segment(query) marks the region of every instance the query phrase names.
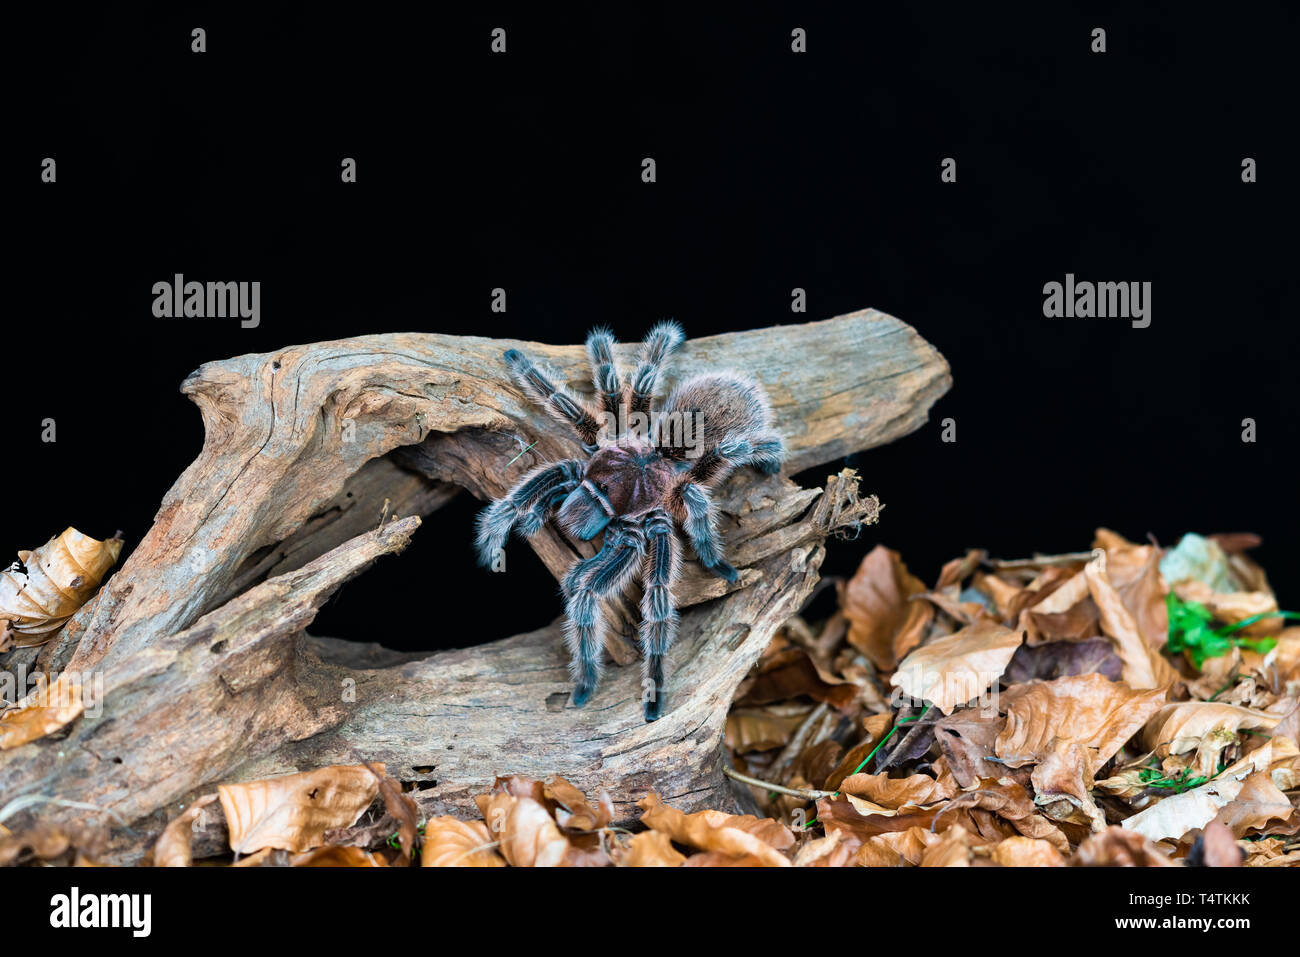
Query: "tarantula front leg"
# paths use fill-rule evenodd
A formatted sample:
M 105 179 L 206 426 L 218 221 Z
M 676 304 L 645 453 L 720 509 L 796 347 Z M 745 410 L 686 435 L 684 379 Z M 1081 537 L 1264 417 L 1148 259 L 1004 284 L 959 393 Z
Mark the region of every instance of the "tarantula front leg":
M 565 577 L 562 586 L 566 601 L 567 622 L 566 637 L 571 653 L 571 672 L 576 683 L 573 695 L 574 706 L 582 707 L 594 692 L 603 664 L 604 642 L 604 621 L 598 604 L 601 598 L 624 587 L 638 567 L 645 550 L 645 534 L 638 523 L 619 518 L 607 528 L 602 549 L 598 554 L 575 565 Z
M 655 721 L 662 713 L 664 693 L 663 657 L 676 639 L 678 615 L 673 603 L 672 590 L 680 568 L 680 548 L 671 517 L 662 509 L 654 509 L 645 520 L 646 550 L 644 562 L 644 589 L 641 607 L 640 637 L 644 656 L 643 687 L 644 716 L 646 721 Z
M 670 502 L 675 517 L 690 540 L 702 565 L 715 574 L 730 582 L 738 580 L 738 571 L 723 558 L 721 540 L 717 530 L 716 506 L 705 487 L 691 482 L 684 482 L 671 493 Z
M 583 401 L 563 386 L 555 383 L 553 375 L 539 366 L 518 350 L 510 349 L 505 352 L 504 358 L 514 378 L 526 395 L 555 418 L 574 427 L 585 448 L 589 453 L 597 448 L 597 441 L 600 430 L 600 423 Z
M 522 535 L 530 537 L 540 530 L 549 511 L 581 482 L 583 465 L 579 460 L 569 459 L 554 464 L 540 466 L 526 473 L 505 496 L 494 501 L 479 514 L 477 525 L 476 548 L 480 564 L 489 568 L 500 553 L 513 527 L 518 524 Z
M 619 417 L 622 400 L 623 387 L 620 379 L 618 367 L 613 355 L 614 338 L 607 329 L 597 328 L 591 331 L 586 341 L 586 347 L 592 368 L 592 381 L 594 390 L 600 399 L 603 412 L 612 418 L 613 427 L 607 430 L 610 438 L 617 438 L 619 433 Z
M 670 320 L 666 320 L 657 324 L 645 337 L 640 351 L 639 364 L 632 381 L 631 409 L 633 413 L 645 414 L 649 412 L 663 366 L 684 340 L 684 334 L 679 324 Z

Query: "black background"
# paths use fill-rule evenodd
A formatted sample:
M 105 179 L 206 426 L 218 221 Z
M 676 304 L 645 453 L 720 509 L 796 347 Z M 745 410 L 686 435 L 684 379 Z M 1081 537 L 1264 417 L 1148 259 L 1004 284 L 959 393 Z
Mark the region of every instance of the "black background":
M 2 421 L 4 549 L 32 548 L 69 524 L 101 537 L 123 528 L 130 547 L 147 531 L 162 495 L 201 448 L 201 420 L 177 386 L 202 361 L 339 336 L 433 330 L 575 343 L 598 322 L 633 340 L 658 318 L 675 316 L 692 336 L 824 318 L 872 305 L 913 325 L 948 357 L 956 383 L 921 431 L 852 461 L 887 506 L 881 526 L 831 551 L 828 571 L 848 574 L 872 543 L 888 543 L 925 579 L 970 545 L 1005 557 L 1088 548 L 1096 525 L 1172 545 L 1184 531 L 1254 531 L 1283 608 L 1300 606 L 1296 448 L 1294 45 L 1298 20 L 1279 3 L 1205 10 L 1169 3 L 958 12 L 929 4 L 827 8 L 749 4 L 722 9 L 482 4 L 477 10 L 261 4 L 247 12 L 179 5 L 74 11 L 59 7 L 7 28 L 11 102 L 6 336 L 7 412 Z M 313 630 L 366 640 L 387 608 L 408 623 L 407 648 L 470 644 L 543 625 L 561 612 L 554 583 L 524 545 L 512 545 L 508 577 L 475 569 L 470 550 L 475 503 L 466 496 L 427 522 L 406 555 L 347 585 Z M 1081 279 L 1153 282 L 1153 325 L 1043 318 L 1042 285 L 1070 271 Z M 154 319 L 151 285 L 178 272 L 199 280 L 262 281 L 262 322 Z M 468 595 L 493 611 L 455 623 Z M 508 29 L 508 54 L 489 52 L 492 27 Z M 341 157 L 358 159 L 358 183 L 340 183 Z M 791 288 L 808 290 L 808 314 L 790 313 Z M 39 182 L 42 157 L 57 158 L 58 183 Z M 494 286 L 508 289 L 508 314 L 489 311 Z M 1244 156 L 1259 161 L 1259 183 L 1240 182 Z M 192 27 L 207 29 L 208 53 L 190 53 Z M 958 183 L 940 183 L 940 160 L 957 159 Z M 1107 28 L 1108 53 L 1089 52 L 1094 26 Z M 808 53 L 789 51 L 794 26 L 808 30 Z M 658 183 L 641 183 L 640 160 L 657 159 Z M 955 418 L 959 441 L 942 444 L 939 421 Z M 1241 442 L 1242 418 L 1258 420 L 1258 443 Z M 57 420 L 58 443 L 40 442 L 43 418 Z M 412 616 L 411 589 L 431 603 Z

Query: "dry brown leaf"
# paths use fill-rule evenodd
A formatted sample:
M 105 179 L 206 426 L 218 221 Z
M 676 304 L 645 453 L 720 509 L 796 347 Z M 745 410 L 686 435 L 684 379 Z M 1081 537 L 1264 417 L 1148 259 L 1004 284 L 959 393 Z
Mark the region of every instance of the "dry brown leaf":
M 1104 830 L 1106 826 L 1105 816 L 1091 796 L 1095 770 L 1098 764 L 1095 752 L 1087 746 L 1075 741 L 1057 739 L 1054 748 L 1034 769 L 1031 775 L 1031 783 L 1034 789 L 1037 803 L 1046 805 L 1065 800 L 1079 814 L 1055 815 L 1058 819 L 1076 820 L 1080 823 L 1086 823 L 1094 833 Z
M 989 620 L 980 620 L 951 635 L 934 640 L 910 653 L 901 663 L 889 681 L 915 701 L 928 701 L 948 716 L 957 706 L 982 696 L 1002 675 L 1022 640 L 1020 633 Z
M 363 765 L 330 766 L 312 771 L 255 782 L 219 785 L 218 792 L 227 823 L 231 848 L 239 855 L 270 847 L 299 852 L 309 850 L 321 844 L 326 830 L 353 825 L 379 793 L 379 778 Z M 375 768 L 382 774 L 385 766 L 376 763 Z
M 921 867 L 961 867 L 970 866 L 972 857 L 971 851 L 974 845 L 984 843 L 959 824 L 948 828 L 939 836 L 939 840 L 930 845 L 923 853 L 920 864 Z
M 1136 689 L 1168 688 L 1178 680 L 1177 673 L 1156 647 L 1151 646 L 1140 632 L 1138 626 L 1106 572 L 1106 552 L 1098 551 L 1096 557 L 1086 565 L 1084 570 L 1092 599 L 1098 607 L 1102 632 L 1114 641 L 1117 653 L 1123 663 L 1122 677 L 1129 686 Z
M 940 840 L 940 836 L 930 831 L 928 827 L 912 826 L 903 830 L 876 834 L 864 840 L 857 852 L 853 862 L 856 866 L 877 867 L 919 866 L 926 850 Z M 834 831 L 839 834 L 846 832 Z
M 1099 674 L 1063 677 L 1050 682 L 1034 681 L 1014 686 L 1001 696 L 1001 704 L 1007 710 L 1006 726 L 996 739 L 996 753 L 1012 768 L 1040 761 L 1056 749 L 1058 741 L 1072 741 L 1095 750 L 1096 757 L 1089 771 L 1093 772 L 1118 751 L 1165 702 L 1165 688 L 1137 691 L 1122 682 L 1112 682 Z
M 158 867 L 188 867 L 192 865 L 192 849 L 193 831 L 199 824 L 199 818 L 205 808 L 217 800 L 217 793 L 212 793 L 198 798 L 186 809 L 168 824 L 154 846 L 153 853 L 153 866 Z
M 1186 861 L 1188 865 L 1215 867 L 1235 867 L 1242 865 L 1245 855 L 1238 846 L 1231 830 L 1216 819 L 1208 824 L 1188 854 Z
M 706 810 L 688 814 L 663 804 L 657 794 L 651 793 L 637 805 L 643 809 L 642 823 L 653 830 L 665 832 L 676 843 L 737 858 L 752 858 L 766 866 L 790 866 L 790 860 L 780 852 L 794 844 L 794 834 L 780 821 L 744 816 L 729 815 L 717 810 Z
M 794 863 L 795 867 L 843 867 L 852 865 L 861 843 L 854 837 L 841 830 L 836 830 L 820 838 L 816 838 L 802 845 L 796 853 Z
M 85 709 L 89 692 L 78 676 L 65 672 L 51 684 L 42 684 L 17 703 L 14 708 L 0 716 L 0 750 L 7 750 L 37 739 L 61 729 L 81 715 Z
M 97 590 L 104 576 L 118 559 L 123 543 L 121 538 L 98 541 L 70 527 L 34 551 L 19 551 L 18 555 L 25 572 L 17 564 L 0 573 L 0 618 L 12 621 L 14 643 L 19 646 L 40 645 L 51 639 L 66 622 Z
M 979 709 L 966 709 L 941 719 L 934 726 L 935 739 L 958 786 L 962 788 L 973 787 L 983 778 L 996 778 L 1005 773 L 1004 766 L 986 759 L 995 756 L 995 740 L 1005 726 L 1005 719 L 997 714 L 982 714 Z
M 483 812 L 489 831 L 499 842 L 500 851 L 510 865 L 518 867 L 543 867 L 564 866 L 572 846 L 545 807 L 532 797 L 521 797 L 505 792 L 488 794 Z
M 1134 576 L 1123 582 L 1116 571 L 1116 556 L 1108 552 L 1108 570 L 1110 579 L 1149 650 L 1163 649 L 1167 641 L 1168 629 L 1168 611 L 1166 600 L 1169 588 L 1158 569 L 1162 551 L 1154 546 L 1135 546 L 1132 556 L 1142 561 Z
M 844 755 L 835 769 L 825 780 L 824 788 L 828 790 L 837 790 L 844 779 L 857 770 L 876 747 L 892 725 L 893 717 L 889 712 L 868 716 L 863 722 L 865 738 Z
M 1185 792 L 1168 796 L 1121 822 L 1124 828 L 1156 841 L 1168 839 L 1178 840 L 1190 831 L 1202 828 L 1217 816 L 1221 808 L 1235 799 L 1243 786 L 1241 781 L 1215 779 Z
M 765 708 L 735 708 L 727 714 L 725 729 L 725 742 L 735 753 L 744 754 L 782 747 L 788 743 L 807 717 L 806 711 L 787 713 Z
M 385 867 L 389 865 L 378 856 L 363 848 L 352 846 L 326 846 L 292 856 L 289 863 L 294 867 Z
M 1014 617 L 1012 610 L 1024 589 L 995 575 L 979 574 L 973 580 L 974 587 L 989 597 L 993 602 L 999 619 L 1005 621 Z
M 994 864 L 1005 867 L 1060 867 L 1066 864 L 1064 857 L 1051 843 L 1045 840 L 1019 836 L 1007 837 L 992 848 L 991 859 Z
M 1271 591 L 1216 592 L 1208 585 L 1200 581 L 1188 579 L 1176 584 L 1173 589 L 1181 600 L 1202 604 L 1212 612 L 1215 618 L 1228 624 L 1235 624 L 1250 617 L 1278 610 L 1277 600 Z M 1242 629 L 1240 633 L 1248 635 L 1264 635 L 1276 633 L 1282 629 L 1285 620 L 1275 615 L 1262 619 Z
M 686 856 L 675 849 L 668 834 L 662 831 L 651 830 L 637 834 L 632 837 L 625 848 L 613 856 L 617 865 L 628 867 L 679 867 L 686 861 Z
M 95 859 L 106 835 L 80 824 L 55 826 L 38 824 L 29 830 L 11 833 L 7 828 L 0 827 L 0 866 L 6 866 L 23 859 L 28 852 L 36 859 L 49 862 L 66 863 L 65 857 L 73 857 L 75 866 L 97 866 Z
M 544 783 L 544 796 L 558 805 L 555 812 L 557 822 L 561 827 L 571 831 L 596 831 L 608 825 L 613 815 L 613 807 L 607 794 L 599 793 L 596 807 L 591 805 L 582 791 L 559 775 L 548 778 Z
M 845 778 L 838 789 L 846 794 L 861 798 L 888 809 L 897 809 L 907 805 L 926 805 L 950 798 L 957 792 L 956 782 L 949 776 L 947 781 L 939 780 L 926 774 L 916 774 L 903 778 L 892 779 L 886 774 L 858 773 Z
M 505 867 L 507 862 L 495 851 L 496 842 L 489 833 L 487 825 L 481 821 L 462 821 L 450 816 L 431 817 L 426 823 L 421 861 L 423 867 Z
M 399 843 L 403 862 L 408 864 L 412 861 L 419 832 L 419 808 L 413 797 L 402 791 L 400 782 L 386 774 L 378 767 L 366 761 L 364 766 L 379 778 L 379 792 L 385 806 L 386 818 L 396 823 L 398 830 Z
M 1101 833 L 1091 835 L 1079 845 L 1069 863 L 1074 866 L 1177 866 L 1161 848 L 1143 835 L 1114 824 Z
M 1087 579 L 1083 572 L 1078 571 L 1028 606 L 1028 610 L 1041 615 L 1058 615 L 1066 613 L 1090 595 Z
M 1224 703 L 1205 701 L 1187 701 L 1166 705 L 1153 715 L 1144 728 L 1142 739 L 1144 749 L 1155 752 L 1161 757 L 1197 751 L 1196 772 L 1208 777 L 1214 775 L 1218 769 L 1220 752 L 1229 745 L 1235 743 L 1239 732 L 1248 729 L 1271 729 L 1279 723 L 1281 716 Z
M 1059 828 L 1037 813 L 1037 806 L 1024 786 L 1009 777 L 996 780 L 981 780 L 977 788 L 961 793 L 941 809 L 936 816 L 936 822 L 947 819 L 949 812 L 965 808 L 986 811 L 1008 822 L 1023 836 L 1047 841 L 1063 853 L 1069 850 L 1069 842 Z
M 1297 817 L 1296 809 L 1287 797 L 1274 783 L 1267 771 L 1260 771 L 1246 777 L 1241 788 L 1233 799 L 1221 808 L 1215 820 L 1227 826 L 1236 838 L 1246 837 L 1252 832 L 1263 830 L 1273 821 L 1289 822 Z
M 879 671 L 889 670 L 921 641 L 934 615 L 934 607 L 923 601 L 911 601 L 912 596 L 923 594 L 928 590 L 920 580 L 909 573 L 898 554 L 882 546 L 876 546 L 864 559 L 857 571 L 844 587 L 841 597 L 841 606 L 850 623 L 848 641 L 868 657 Z

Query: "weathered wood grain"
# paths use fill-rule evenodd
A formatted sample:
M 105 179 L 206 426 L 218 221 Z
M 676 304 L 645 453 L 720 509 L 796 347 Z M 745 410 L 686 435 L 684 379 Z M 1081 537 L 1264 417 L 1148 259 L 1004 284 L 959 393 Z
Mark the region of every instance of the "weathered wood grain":
M 675 595 L 684 612 L 664 717 L 651 726 L 641 722 L 639 672 L 630 643 L 609 649 L 617 663 L 587 708 L 573 709 L 559 625 L 492 644 L 418 658 L 374 653 L 375 665 L 303 632 L 321 602 L 346 578 L 402 545 L 424 516 L 463 488 L 482 499 L 497 495 L 535 464 L 578 454 L 575 439 L 528 404 L 509 380 L 500 355 L 515 346 L 549 361 L 581 392 L 588 378 L 582 347 L 420 334 L 391 334 L 307 345 L 204 364 L 181 387 L 200 407 L 205 427 L 204 449 L 164 499 L 154 525 L 123 566 L 41 657 L 49 667 L 103 672 L 109 693 L 102 714 L 77 719 L 65 738 L 41 740 L 0 755 L 0 798 L 33 792 L 93 803 L 114 833 L 115 859 L 132 861 L 180 803 L 223 780 L 244 779 L 338 761 L 377 760 L 420 787 L 419 800 L 429 812 L 463 809 L 497 772 L 562 773 L 584 788 L 608 788 L 622 814 L 650 787 L 687 807 L 727 803 L 719 767 L 723 721 L 731 693 L 783 620 L 794 613 L 815 583 L 826 537 L 837 526 L 874 520 L 878 503 L 857 493 L 856 478 L 835 475 L 823 491 L 742 469 L 719 490 L 729 553 L 743 576 L 731 587 L 689 563 Z M 682 349 L 675 377 L 724 366 L 759 377 L 773 399 L 776 424 L 790 447 L 789 474 L 892 440 L 918 427 L 950 382 L 947 364 L 932 347 L 898 319 L 868 310 L 827 321 L 691 340 Z M 571 543 L 550 528 L 530 542 L 555 575 L 592 546 Z M 610 608 L 629 634 L 635 601 Z M 29 815 L 57 821 L 68 809 L 46 804 Z M 395 601 L 393 627 L 412 611 Z

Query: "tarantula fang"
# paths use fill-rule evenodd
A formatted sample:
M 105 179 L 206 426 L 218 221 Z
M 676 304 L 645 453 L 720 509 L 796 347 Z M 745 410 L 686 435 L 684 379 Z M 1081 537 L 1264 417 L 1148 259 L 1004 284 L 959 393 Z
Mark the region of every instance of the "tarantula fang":
M 598 603 L 640 575 L 644 585 L 639 636 L 644 658 L 643 693 L 645 720 L 654 721 L 663 713 L 664 657 L 676 637 L 678 618 L 672 594 L 682 560 L 681 529 L 702 565 L 730 582 L 737 580 L 737 571 L 724 559 L 711 492 L 733 469 L 748 464 L 769 475 L 779 471 L 785 454 L 781 439 L 772 429 L 770 408 L 763 388 L 747 376 L 725 371 L 697 375 L 675 386 L 661 410 L 652 408 L 664 365 L 685 339 L 675 321 L 657 323 L 642 343 L 631 379 L 624 383 L 614 355 L 614 340 L 608 329 L 594 329 L 585 342 L 591 365 L 594 404 L 569 391 L 553 373 L 512 348 L 504 354 L 510 373 L 528 398 L 577 432 L 585 456 L 535 467 L 478 517 L 476 547 L 481 565 L 492 566 L 514 527 L 526 538 L 538 533 L 553 511 L 560 528 L 584 542 L 605 533 L 598 554 L 575 563 L 562 580 L 576 706 L 584 705 L 595 691 L 603 661 L 605 628 Z

